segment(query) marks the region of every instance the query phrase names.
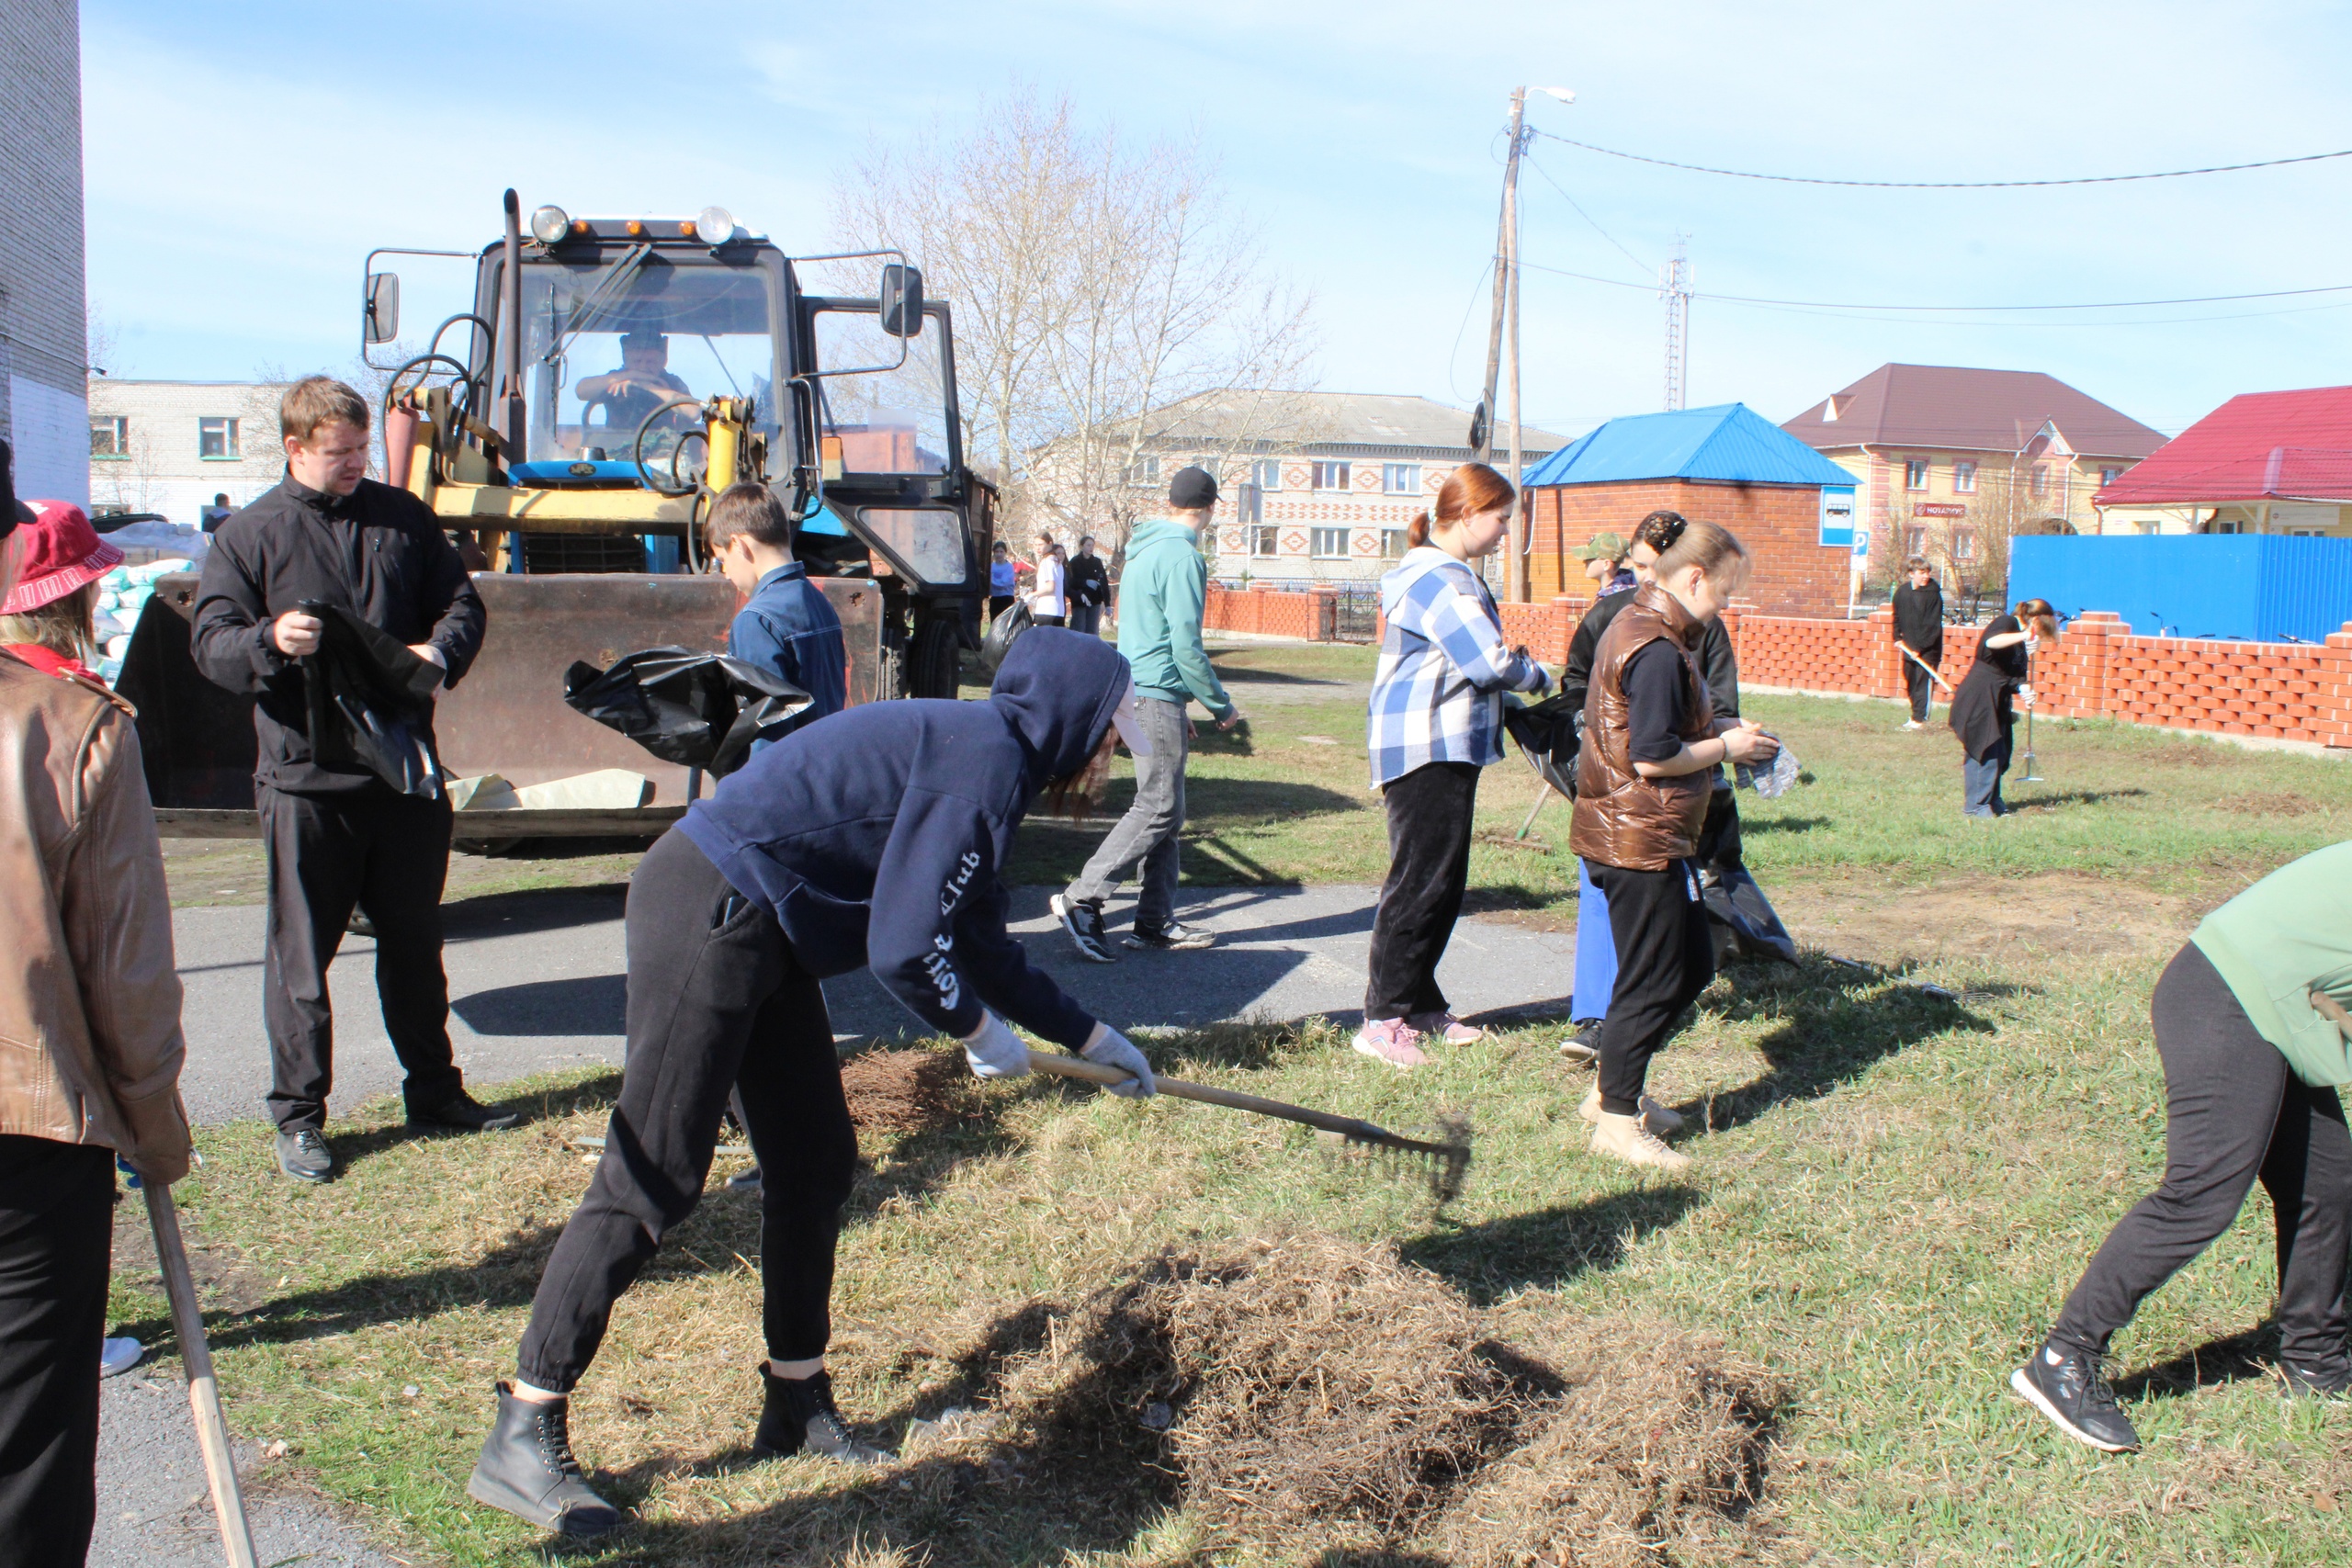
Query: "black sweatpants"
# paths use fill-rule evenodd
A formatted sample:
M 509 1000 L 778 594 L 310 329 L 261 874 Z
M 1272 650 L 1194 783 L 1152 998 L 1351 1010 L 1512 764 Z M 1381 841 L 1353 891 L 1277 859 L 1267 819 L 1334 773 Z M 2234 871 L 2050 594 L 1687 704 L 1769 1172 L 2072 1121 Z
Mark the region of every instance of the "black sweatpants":
M 1928 671 L 1912 658 L 1905 657 L 1903 661 L 1912 721 L 1923 723 L 1927 720 L 1934 689 L 1933 679 Z M 1939 661 L 1940 649 L 1919 656 L 1930 666 Z
M 1645 871 L 1587 862 L 1607 901 L 1611 931 L 1618 961 L 1616 979 L 1600 1032 L 1598 1078 L 1603 1110 L 1615 1114 L 1637 1114 L 1649 1062 L 1671 1032 L 1679 1015 L 1710 984 L 1713 976 L 1713 951 L 1695 873 L 1689 862 L 1679 862 L 1665 871 Z
M 99 1417 L 98 1361 L 106 1321 L 115 1184 L 111 1150 L 28 1136 L 0 1135 L 0 1559 L 13 1568 L 78 1568 L 85 1562 L 96 1517 L 95 1465 Z
M 693 842 L 673 829 L 649 852 L 633 876 L 627 904 L 627 1042 L 621 1093 L 592 1183 L 558 1242 L 537 1291 L 517 1364 L 522 1380 L 548 1392 L 570 1392 L 594 1359 L 615 1303 L 655 1253 L 665 1231 L 691 1213 L 704 1188 L 730 1089 L 740 1087 L 749 1139 L 762 1171 L 763 1329 L 768 1356 L 778 1360 L 811 1359 L 825 1350 L 840 1210 L 853 1185 L 857 1149 L 820 986 L 801 966 L 773 915 L 736 892 Z
M 1447 1011 L 1449 1006 L 1434 975 L 1461 911 L 1465 890 L 1479 769 L 1471 763 L 1430 762 L 1388 784 L 1385 791 L 1392 859 L 1376 912 L 1371 942 L 1365 1017 L 1367 1022 Z
M 2228 1229 L 2258 1178 L 2275 1207 L 2281 1354 L 2289 1362 L 2341 1371 L 2346 1359 L 2346 1278 L 2348 1221 L 2352 1221 L 2352 1141 L 2335 1089 L 2308 1086 L 2293 1074 L 2280 1052 L 2258 1033 L 2211 960 L 2192 944 L 2184 946 L 2165 968 L 2151 998 L 2154 1037 L 2165 1076 L 2167 1164 L 2161 1186 L 2136 1204 L 2112 1230 L 2067 1300 L 2050 1338 L 2077 1351 L 2099 1355 L 2145 1299 Z
M 402 1093 L 410 1111 L 431 1111 L 450 1101 L 463 1088 L 448 1035 L 440 903 L 447 874 L 452 822 L 449 806 L 382 790 L 318 795 L 285 794 L 264 785 L 256 793 L 268 860 L 269 897 L 265 968 L 265 1021 L 272 1049 L 273 1080 L 266 1105 L 280 1131 L 323 1128 L 333 1080 L 333 1023 L 326 975 L 356 906 L 376 928 L 376 987 L 388 1035 L 406 1075 Z

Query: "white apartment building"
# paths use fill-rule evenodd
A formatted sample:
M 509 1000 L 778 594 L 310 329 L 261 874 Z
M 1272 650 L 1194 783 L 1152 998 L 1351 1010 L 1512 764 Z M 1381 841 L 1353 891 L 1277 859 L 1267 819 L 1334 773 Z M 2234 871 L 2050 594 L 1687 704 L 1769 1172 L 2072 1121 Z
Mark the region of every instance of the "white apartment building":
M 144 380 L 93 378 L 88 384 L 88 494 L 94 513 L 155 513 L 176 524 L 201 526 L 220 496 L 231 509 L 242 506 L 279 481 L 285 466 L 277 417 L 282 388 L 260 383 Z

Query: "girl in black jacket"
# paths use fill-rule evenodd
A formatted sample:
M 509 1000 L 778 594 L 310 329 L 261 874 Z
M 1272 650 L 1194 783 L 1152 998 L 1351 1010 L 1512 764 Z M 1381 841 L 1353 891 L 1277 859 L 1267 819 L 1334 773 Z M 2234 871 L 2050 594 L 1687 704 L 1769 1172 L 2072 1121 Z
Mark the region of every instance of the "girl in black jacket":
M 1152 1072 L 1137 1049 L 1033 968 L 1006 929 L 1007 897 L 999 878 L 1022 817 L 1041 788 L 1083 799 L 1098 792 L 1117 739 L 1141 753 L 1149 744 L 1125 717 L 1135 701 L 1127 662 L 1100 639 L 1040 627 L 1012 644 L 986 702 L 907 700 L 866 705 L 825 718 L 762 750 L 652 848 L 632 878 L 627 909 L 628 1040 L 622 1089 L 594 1181 L 556 1246 L 537 1291 L 514 1385 L 499 1384 L 497 1418 L 467 1489 L 475 1499 L 576 1537 L 608 1532 L 622 1517 L 585 1483 L 569 1449 L 566 1398 L 594 1357 L 615 1302 L 701 1194 L 730 1088 L 740 1088 L 750 1140 L 763 1174 L 764 1409 L 752 1447 L 762 1456 L 808 1450 L 858 1464 L 889 1458 L 854 1438 L 835 1409 L 823 1363 L 840 1208 L 851 1190 L 856 1151 L 820 980 L 865 968 L 931 1029 L 961 1039 L 977 1075 L 1007 1077 L 1027 1072 L 1026 1049 L 1002 1019 L 1132 1077 L 1114 1092 L 1151 1094 Z
M 2031 654 L 2058 637 L 2054 610 L 2045 599 L 2021 601 L 2013 614 L 1998 616 L 1987 624 L 1979 642 L 1974 662 L 1953 697 L 1947 720 L 1963 745 L 1963 814 L 1990 819 L 2009 811 L 2000 794 L 2001 780 L 2010 764 L 2015 720 L 2012 699 L 2020 695 L 2029 708 L 2035 699 L 2030 683 Z

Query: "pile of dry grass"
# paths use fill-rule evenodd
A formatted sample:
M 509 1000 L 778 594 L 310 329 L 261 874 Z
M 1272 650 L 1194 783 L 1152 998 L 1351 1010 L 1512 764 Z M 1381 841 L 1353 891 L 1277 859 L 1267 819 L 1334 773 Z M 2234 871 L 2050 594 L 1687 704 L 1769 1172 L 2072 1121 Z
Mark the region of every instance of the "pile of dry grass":
M 1609 1320 L 1564 1336 L 1550 1365 L 1486 1337 L 1480 1314 L 1439 1278 L 1401 1263 L 1393 1251 L 1328 1237 L 1295 1237 L 1216 1258 L 1170 1255 L 1050 1321 L 1043 1347 L 1005 1362 L 996 1384 L 997 1440 L 1064 1474 L 1068 1461 L 1121 1456 L 1170 1472 L 1170 1496 L 1214 1536 L 1259 1543 L 1430 1540 L 1467 1563 L 1653 1562 L 1661 1544 L 1682 1553 L 1746 1530 L 1779 1389 L 1759 1370 L 1730 1363 L 1712 1343 Z
M 841 1078 L 853 1122 L 859 1130 L 879 1134 L 910 1134 L 931 1131 L 959 1119 L 969 1108 L 971 1081 L 964 1064 L 951 1053 L 918 1048 L 865 1051 L 843 1063 Z

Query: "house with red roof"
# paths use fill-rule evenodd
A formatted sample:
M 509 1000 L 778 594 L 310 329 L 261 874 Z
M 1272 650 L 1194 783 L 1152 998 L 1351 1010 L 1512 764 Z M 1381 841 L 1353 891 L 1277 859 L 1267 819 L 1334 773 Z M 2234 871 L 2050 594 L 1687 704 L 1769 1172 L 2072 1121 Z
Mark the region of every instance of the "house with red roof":
M 1883 581 L 1905 556 L 1924 555 L 1946 570 L 1954 581 L 1997 581 L 2013 534 L 2091 532 L 2109 520 L 2121 531 L 2136 532 L 2137 513 L 2101 518 L 2090 498 L 2165 445 L 2164 434 L 2042 372 L 1887 363 L 1780 426 L 1856 477 L 1858 514 L 1871 521 L 1871 575 Z
M 2352 386 L 2239 394 L 2117 479 L 2099 487 L 2092 500 L 2097 508 L 2162 515 L 2163 526 L 2139 531 L 2352 536 Z

